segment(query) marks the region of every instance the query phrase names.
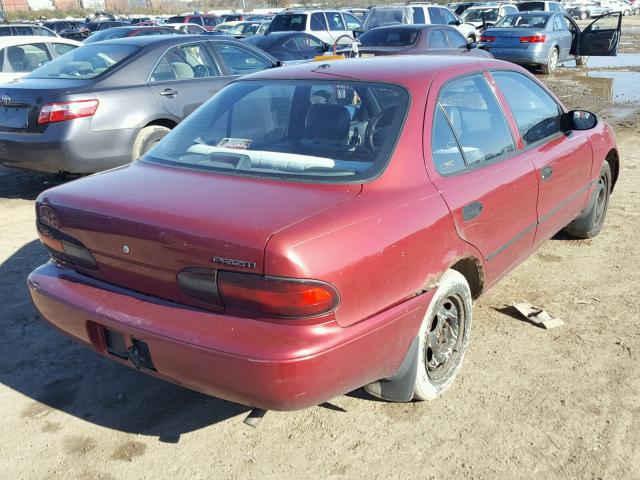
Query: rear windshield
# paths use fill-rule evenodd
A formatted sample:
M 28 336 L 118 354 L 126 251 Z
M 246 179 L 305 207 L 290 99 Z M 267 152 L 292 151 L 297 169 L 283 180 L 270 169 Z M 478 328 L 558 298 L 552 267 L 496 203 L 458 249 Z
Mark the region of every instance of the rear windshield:
M 496 21 L 498 17 L 498 8 L 493 8 L 491 9 L 468 9 L 461 15 L 461 20 L 465 22 L 480 22 L 484 20 L 487 21 Z
M 517 5 L 518 10 L 521 11 L 544 11 L 544 2 L 524 2 L 524 3 Z
M 414 9 L 408 6 L 383 6 L 381 7 L 375 7 L 370 10 L 363 21 L 362 28 L 367 31 L 376 28 L 389 25 L 406 24 L 418 23 L 414 21 Z M 422 21 L 424 23 L 424 15 Z
M 415 44 L 419 36 L 419 29 L 397 28 L 383 28 L 368 31 L 358 37 L 359 42 L 364 46 L 410 46 Z
M 99 43 L 84 46 L 69 52 L 55 59 L 32 72 L 28 77 L 44 79 L 54 78 L 67 79 L 90 79 L 114 69 L 121 63 L 141 50 L 141 47 L 129 45 L 104 45 Z
M 143 157 L 144 161 L 185 168 L 256 177 L 261 176 L 298 180 L 326 182 L 351 182 L 368 180 L 378 175 L 386 165 L 399 135 L 410 97 L 405 90 L 394 85 L 336 80 L 324 81 L 271 81 L 249 80 L 233 83 L 225 88 L 191 115 L 163 139 L 159 144 Z
M 175 17 L 171 17 L 164 23 L 185 23 L 185 18 L 187 17 L 181 16 L 173 16 Z
M 524 14 L 526 15 L 513 14 L 504 17 L 491 28 L 535 28 L 537 29 L 544 28 L 547 22 L 550 17 L 546 15 L 538 15 Z
M 276 15 L 270 25 L 269 29 L 271 32 L 284 31 L 304 31 L 306 27 L 306 22 L 307 14 L 285 14 L 283 15 Z

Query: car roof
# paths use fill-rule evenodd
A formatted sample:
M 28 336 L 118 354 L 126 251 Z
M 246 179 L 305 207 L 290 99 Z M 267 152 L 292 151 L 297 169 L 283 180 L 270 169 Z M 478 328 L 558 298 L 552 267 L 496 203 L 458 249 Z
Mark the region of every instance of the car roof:
M 450 56 L 400 55 L 402 56 L 382 56 L 364 59 L 352 59 L 328 61 L 310 62 L 287 66 L 282 68 L 268 69 L 243 77 L 250 80 L 261 79 L 298 79 L 333 80 L 346 79 L 390 83 L 404 85 L 414 84 L 417 78 L 422 85 L 428 85 L 434 76 L 442 71 L 453 70 L 462 65 L 477 65 L 481 68 L 489 68 L 493 65 L 511 65 L 506 62 L 489 58 Z
M 205 36 L 198 34 L 191 35 L 187 34 L 185 35 L 165 35 L 128 37 L 106 40 L 95 43 L 91 45 L 104 44 L 111 44 L 132 45 L 145 47 L 150 45 L 157 46 L 169 46 L 173 44 L 180 44 L 189 41 L 222 41 L 241 43 L 244 43 L 228 35 L 218 35 Z
M 10 36 L 0 37 L 0 48 L 4 48 L 10 46 L 15 46 L 32 43 L 48 43 L 52 42 L 57 43 L 62 43 L 79 46 L 84 45 L 80 42 L 60 37 L 38 36 L 28 35 L 30 36 Z

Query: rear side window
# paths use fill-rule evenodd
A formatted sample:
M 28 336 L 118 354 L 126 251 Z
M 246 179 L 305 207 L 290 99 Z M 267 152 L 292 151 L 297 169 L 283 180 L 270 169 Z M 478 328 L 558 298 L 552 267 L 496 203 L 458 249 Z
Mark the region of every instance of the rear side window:
M 283 14 L 281 15 L 276 15 L 273 20 L 268 30 L 272 32 L 283 31 L 304 31 L 306 28 L 306 24 L 307 14 Z
M 412 7 L 413 17 L 413 23 L 416 24 L 424 24 L 425 22 L 425 18 L 424 11 L 422 7 Z
M 451 11 L 445 8 L 441 8 L 441 12 L 444 19 L 444 23 L 448 25 L 457 25 L 458 23 L 457 19 L 456 18 Z
M 311 24 L 310 26 L 312 31 L 327 31 L 327 23 L 325 17 L 323 13 L 313 13 L 311 16 Z
M 33 27 L 35 35 L 45 36 L 56 37 L 55 33 L 46 28 L 38 27 Z
M 455 173 L 465 168 L 473 168 L 497 160 L 514 151 L 515 147 L 507 122 L 497 101 L 483 75 L 477 74 L 451 81 L 444 86 L 439 93 L 432 131 L 432 154 L 434 163 L 439 172 L 444 175 Z M 457 154 L 449 136 L 454 135 L 458 150 Z M 458 154 L 464 159 L 464 168 L 460 163 Z M 445 118 L 449 127 L 449 133 L 444 123 Z
M 496 23 L 493 28 L 511 28 L 515 27 L 520 28 L 544 28 L 550 17 L 548 15 L 526 14 L 519 14 L 515 15 L 510 15 L 505 17 Z
M 12 36 L 12 34 L 11 27 L 0 27 L 0 36 Z
M 27 36 L 34 35 L 34 33 L 32 27 L 28 26 L 18 26 L 13 28 L 17 29 L 16 30 L 17 35 L 22 36 Z
M 561 117 L 562 111 L 552 97 L 533 81 L 520 73 L 503 71 L 495 71 L 492 75 L 503 94 L 514 116 L 525 145 L 535 143 L 549 137 L 553 136 L 562 131 Z

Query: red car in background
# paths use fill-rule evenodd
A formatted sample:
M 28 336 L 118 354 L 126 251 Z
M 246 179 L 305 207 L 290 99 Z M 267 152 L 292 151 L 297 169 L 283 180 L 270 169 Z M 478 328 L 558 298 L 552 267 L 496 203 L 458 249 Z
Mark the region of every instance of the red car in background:
M 37 198 L 37 227 L 52 260 L 31 273 L 28 282 L 35 305 L 45 319 L 81 343 L 114 360 L 144 372 L 214 396 L 265 409 L 290 410 L 312 406 L 363 386 L 374 396 L 393 401 L 435 398 L 451 385 L 460 368 L 470 336 L 473 301 L 561 229 L 581 239 L 597 235 L 604 223 L 609 197 L 621 168 L 612 128 L 587 111 L 567 111 L 550 91 L 521 67 L 501 61 L 475 58 L 398 56 L 300 65 L 253 74 L 231 83 L 178 126 L 140 160 L 126 166 L 50 189 Z

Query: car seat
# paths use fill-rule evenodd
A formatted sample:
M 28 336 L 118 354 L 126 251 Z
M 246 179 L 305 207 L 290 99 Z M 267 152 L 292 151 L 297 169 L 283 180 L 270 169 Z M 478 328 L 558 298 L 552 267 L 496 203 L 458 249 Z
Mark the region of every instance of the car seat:
M 187 79 L 191 79 L 195 77 L 195 74 L 193 69 L 188 63 L 184 62 L 179 62 L 175 61 L 170 63 L 175 71 L 176 75 L 179 80 Z
M 343 149 L 348 145 L 350 125 L 350 116 L 347 108 L 338 105 L 317 103 L 310 106 L 305 119 L 305 124 L 304 137 L 301 142 L 302 145 L 323 149 Z
M 7 57 L 10 65 L 13 71 L 18 72 L 25 71 L 24 59 L 25 55 L 23 48 L 16 46 L 12 46 L 7 49 Z

